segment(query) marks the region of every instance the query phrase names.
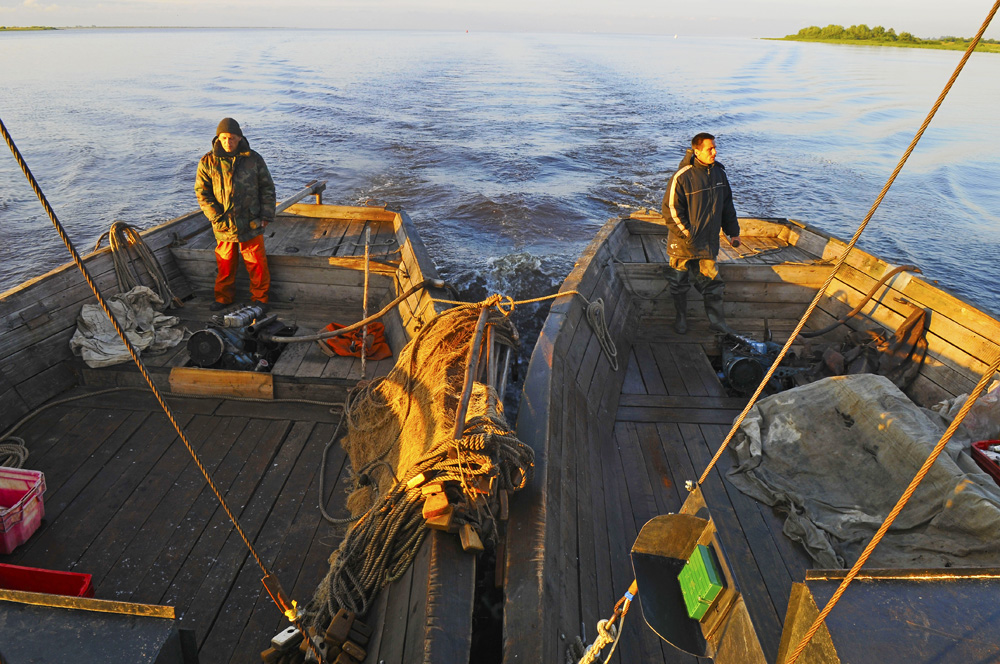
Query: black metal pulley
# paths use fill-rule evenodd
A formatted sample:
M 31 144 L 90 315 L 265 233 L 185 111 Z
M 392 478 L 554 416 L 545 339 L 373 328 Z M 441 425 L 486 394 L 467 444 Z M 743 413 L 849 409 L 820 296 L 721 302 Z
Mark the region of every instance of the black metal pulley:
M 192 362 L 196 365 L 202 367 L 208 367 L 214 365 L 221 359 L 226 347 L 226 341 L 219 332 L 212 328 L 208 328 L 193 333 L 188 342 L 187 347 Z

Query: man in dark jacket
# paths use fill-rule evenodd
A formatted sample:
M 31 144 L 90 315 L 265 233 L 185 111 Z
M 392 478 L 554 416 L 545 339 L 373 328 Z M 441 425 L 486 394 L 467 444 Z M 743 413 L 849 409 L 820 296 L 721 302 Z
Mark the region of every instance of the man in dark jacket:
M 667 276 L 676 311 L 674 329 L 679 335 L 687 332 L 687 296 L 691 283 L 703 294 L 706 313 L 712 330 L 727 333 L 731 332 L 725 321 L 723 309 L 724 282 L 720 278 L 716 260 L 720 245 L 720 229 L 728 235 L 733 246 L 738 247 L 740 230 L 729 184 L 723 165 L 716 161 L 715 137 L 707 133 L 699 133 L 692 140 L 691 145 L 670 181 L 663 200 L 662 213 L 669 229 L 667 254 L 669 259 Z
M 254 303 L 267 304 L 269 296 L 270 277 L 265 250 L 263 233 L 266 225 L 274 220 L 276 203 L 274 183 L 263 158 L 250 148 L 237 120 L 225 117 L 218 126 L 211 150 L 202 157 L 198 165 L 195 190 L 201 209 L 211 223 L 217 244 L 215 252 L 218 270 L 215 286 L 215 300 L 209 308 L 216 312 L 232 303 L 235 295 L 236 271 L 241 254 L 249 274 L 251 299 Z

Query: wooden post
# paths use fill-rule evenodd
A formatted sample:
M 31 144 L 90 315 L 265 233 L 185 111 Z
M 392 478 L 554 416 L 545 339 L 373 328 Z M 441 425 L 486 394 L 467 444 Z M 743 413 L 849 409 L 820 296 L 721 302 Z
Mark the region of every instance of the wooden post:
M 371 229 L 366 224 L 365 233 L 364 270 L 363 309 L 363 314 L 362 319 L 368 318 L 368 304 L 369 270 L 370 242 Z M 368 346 L 367 342 L 368 336 L 368 327 L 366 323 L 362 328 L 361 370 L 361 375 L 362 381 L 366 376 L 366 358 Z

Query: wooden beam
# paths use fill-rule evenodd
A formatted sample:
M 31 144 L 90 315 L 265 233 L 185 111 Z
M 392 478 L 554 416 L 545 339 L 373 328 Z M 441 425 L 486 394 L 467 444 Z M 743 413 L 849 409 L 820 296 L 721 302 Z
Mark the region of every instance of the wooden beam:
M 171 392 L 185 394 L 260 398 L 272 399 L 274 394 L 273 377 L 268 373 L 207 369 L 192 367 L 174 367 L 170 373 L 169 380 Z

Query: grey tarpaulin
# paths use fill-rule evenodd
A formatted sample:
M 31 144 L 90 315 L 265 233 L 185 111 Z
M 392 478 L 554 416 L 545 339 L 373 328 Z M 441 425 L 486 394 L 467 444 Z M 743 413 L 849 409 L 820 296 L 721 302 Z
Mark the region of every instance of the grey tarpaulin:
M 106 302 L 132 343 L 140 351 L 156 351 L 175 346 L 184 339 L 184 330 L 174 328 L 180 322 L 177 317 L 164 315 L 155 310 L 154 306 L 163 306 L 163 301 L 149 287 L 138 286 L 127 292 L 111 296 Z M 94 368 L 107 366 L 131 360 L 130 355 L 101 307 L 96 304 L 84 304 L 78 317 L 76 330 L 69 343 L 75 354 L 81 356 L 87 365 Z
M 842 568 L 854 563 L 945 431 L 940 419 L 930 417 L 886 378 L 869 374 L 828 378 L 763 399 L 751 409 L 734 438 L 732 449 L 739 463 L 727 474 L 731 482 L 745 493 L 787 514 L 783 532 L 803 544 L 820 568 Z M 868 561 L 869 567 L 910 568 L 957 566 L 1000 566 L 1000 489 L 987 474 L 980 473 L 965 453 L 969 440 L 952 439 Z

